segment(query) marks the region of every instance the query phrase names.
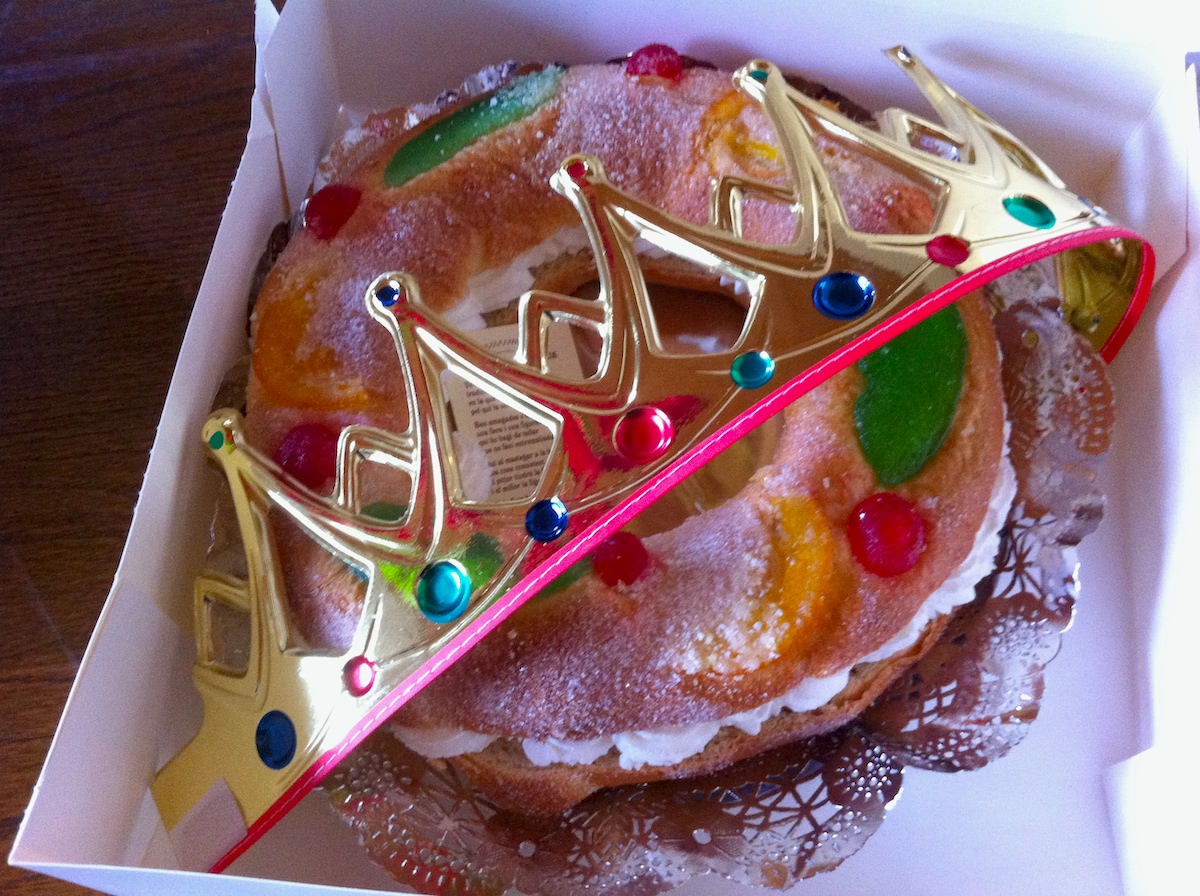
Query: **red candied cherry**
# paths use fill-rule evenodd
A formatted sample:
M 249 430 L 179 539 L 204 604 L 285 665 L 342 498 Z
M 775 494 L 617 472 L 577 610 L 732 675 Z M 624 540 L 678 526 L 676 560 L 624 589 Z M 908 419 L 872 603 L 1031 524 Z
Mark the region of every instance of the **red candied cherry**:
M 310 197 L 304 209 L 304 227 L 320 240 L 330 240 L 339 232 L 357 208 L 361 199 L 361 191 L 348 185 L 340 184 L 329 184 Z
M 644 46 L 632 53 L 624 62 L 624 73 L 632 76 L 653 75 L 674 81 L 681 79 L 684 68 L 683 58 L 676 50 L 665 44 L 655 43 Z
M 649 565 L 649 555 L 640 538 L 631 532 L 618 531 L 599 545 L 594 552 L 592 558 L 594 571 L 604 583 L 612 588 L 619 583 L 630 585 L 637 580 Z
M 336 475 L 338 432 L 323 424 L 317 423 L 303 423 L 290 429 L 280 443 L 274 455 L 275 461 L 285 472 L 310 489 L 322 490 Z
M 854 508 L 848 526 L 848 535 L 853 555 L 866 570 L 881 576 L 895 576 L 908 571 L 915 566 L 926 545 L 926 524 L 914 505 L 897 494 L 884 492 L 875 494 L 865 499 Z

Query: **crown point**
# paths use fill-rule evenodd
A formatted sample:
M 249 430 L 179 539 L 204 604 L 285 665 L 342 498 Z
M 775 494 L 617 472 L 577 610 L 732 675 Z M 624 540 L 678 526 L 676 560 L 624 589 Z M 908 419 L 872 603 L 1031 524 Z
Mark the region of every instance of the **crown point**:
M 577 158 L 568 163 L 565 169 L 568 176 L 575 182 L 580 183 L 586 179 L 588 174 L 588 166 L 585 160 Z
M 875 287 L 867 277 L 850 272 L 840 271 L 824 275 L 813 287 L 813 300 L 816 307 L 821 313 L 833 319 L 846 321 L 856 319 L 868 311 L 873 305 L 876 293 Z
M 405 290 L 400 281 L 394 278 L 385 278 L 375 286 L 374 295 L 379 304 L 385 307 L 392 307 L 405 297 Z
M 948 234 L 942 234 L 929 241 L 926 245 L 926 254 L 933 262 L 948 267 L 956 267 L 966 261 L 970 254 L 970 245 L 960 237 Z
M 297 744 L 296 730 L 290 718 L 284 713 L 278 710 L 270 710 L 259 720 L 255 735 L 255 746 L 260 759 L 269 769 L 280 770 L 290 764 L 295 755 Z
M 1056 219 L 1051 209 L 1042 201 L 1027 195 L 1007 196 L 1003 201 L 1004 208 L 1012 217 L 1024 224 L 1039 229 L 1048 229 L 1054 226 Z
M 613 437 L 616 450 L 626 459 L 641 463 L 652 461 L 662 456 L 671 445 L 674 435 L 674 423 L 666 412 L 656 406 L 638 406 L 627 411 L 616 424 Z
M 755 389 L 761 387 L 772 379 L 775 369 L 775 363 L 769 354 L 764 351 L 749 351 L 738 356 L 731 364 L 731 377 L 737 386 L 744 389 Z
M 569 514 L 563 502 L 557 497 L 541 500 L 532 505 L 525 517 L 525 526 L 529 536 L 540 542 L 550 542 L 562 535 L 569 523 Z
M 360 655 L 349 660 L 343 670 L 343 681 L 348 692 L 355 697 L 362 697 L 371 691 L 375 683 L 377 674 L 377 666 L 366 657 Z
M 462 615 L 468 606 L 473 587 L 469 574 L 461 564 L 453 560 L 438 560 L 424 568 L 417 581 L 416 599 L 421 611 L 432 621 L 440 624 L 450 622 Z

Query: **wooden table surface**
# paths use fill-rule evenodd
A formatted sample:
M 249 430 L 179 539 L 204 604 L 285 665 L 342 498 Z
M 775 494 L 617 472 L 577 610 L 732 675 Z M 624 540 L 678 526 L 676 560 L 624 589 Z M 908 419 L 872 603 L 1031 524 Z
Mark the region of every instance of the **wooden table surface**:
M 0 421 L 0 713 L 0 847 L 8 853 L 73 679 L 116 568 L 177 353 L 245 139 L 253 81 L 253 5 L 251 0 L 6 0 L 0 4 Z M 0 892 L 16 896 L 86 893 L 82 888 L 5 866 L 0 871 Z

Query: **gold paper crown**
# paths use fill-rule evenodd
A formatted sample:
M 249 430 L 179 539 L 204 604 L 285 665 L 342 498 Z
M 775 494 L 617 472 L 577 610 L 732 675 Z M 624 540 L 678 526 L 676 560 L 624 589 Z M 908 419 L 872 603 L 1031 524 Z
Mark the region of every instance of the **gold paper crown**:
M 935 77 L 905 48 L 888 54 L 913 78 L 943 120 L 940 125 L 893 108 L 882 114 L 877 131 L 797 92 L 769 62 L 751 61 L 733 76 L 738 87 L 761 104 L 776 129 L 788 177 L 788 187 L 726 177 L 714 184 L 709 225 L 680 221 L 616 188 L 593 157 L 565 159 L 551 183 L 579 211 L 597 263 L 601 292 L 595 301 L 536 290 L 521 296 L 516 360 L 491 355 L 422 311 L 417 283 L 402 272 L 382 273 L 365 293 L 370 314 L 395 340 L 411 421 L 403 434 L 351 425 L 339 436 L 336 487 L 331 496 L 315 495 L 247 444 L 237 412 L 218 412 L 204 426 L 205 443 L 229 480 L 245 549 L 248 577 L 202 574 L 195 584 L 196 683 L 205 716 L 197 737 L 159 772 L 152 791 L 184 863 L 221 869 L 267 829 L 376 726 L 535 592 L 671 487 L 802 393 L 924 317 L 998 275 L 1055 254 L 1069 318 L 1110 359 L 1131 327 L 1150 284 L 1152 252 L 1136 235 L 1115 225 L 1102 210 L 1076 196 L 1028 149 Z M 526 501 L 479 502 L 466 497 L 443 390 L 447 374 L 461 378 L 543 429 L 549 446 L 534 494 Z M 663 346 L 635 247 L 637 240 L 744 285 L 749 298 L 744 327 L 733 345 L 716 352 L 680 354 Z M 346 650 L 311 649 L 294 636 L 268 514 L 280 512 L 365 581 L 365 602 L 352 642 Z M 882 161 L 921 186 L 934 201 L 935 221 L 927 233 L 875 234 L 853 230 L 816 147 L 826 139 Z M 564 379 L 551 373 L 546 360 L 549 327 L 561 321 L 598 332 L 604 347 L 594 376 Z M 747 195 L 784 204 L 799 221 L 793 242 L 767 245 L 743 238 L 741 210 Z M 410 483 L 406 504 L 387 520 L 361 506 L 361 470 L 374 463 L 399 471 Z

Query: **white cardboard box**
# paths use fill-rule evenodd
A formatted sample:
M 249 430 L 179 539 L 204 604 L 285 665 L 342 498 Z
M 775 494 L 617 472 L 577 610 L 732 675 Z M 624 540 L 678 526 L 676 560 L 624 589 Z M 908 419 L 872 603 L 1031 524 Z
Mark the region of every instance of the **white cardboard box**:
M 1200 229 L 1196 87 L 1184 57 L 1197 20 L 1158 0 L 1097 11 L 1086 4 L 948 2 L 787 2 L 663 4 L 494 0 L 461 3 L 289 1 L 282 16 L 258 0 L 259 72 L 248 141 L 172 384 L 122 562 L 9 861 L 115 894 L 355 893 L 391 889 L 391 880 L 368 863 L 319 795 L 309 799 L 221 877 L 178 870 L 147 788 L 155 769 L 185 741 L 200 709 L 191 687 L 190 581 L 201 561 L 212 485 L 197 435 L 220 375 L 238 353 L 250 274 L 271 227 L 303 196 L 342 103 L 369 109 L 428 99 L 484 65 L 505 58 L 581 61 L 609 58 L 656 40 L 730 67 L 760 56 L 828 82 L 869 105 L 919 108 L 920 97 L 879 50 L 904 42 L 953 87 L 1025 140 L 1078 192 L 1095 199 L 1156 244 L 1160 278 L 1142 323 L 1113 367 L 1120 405 L 1116 444 L 1104 470 L 1111 501 L 1102 529 L 1085 543 L 1078 618 L 1048 672 L 1043 710 L 1028 739 L 1009 756 L 976 773 L 943 775 L 907 770 L 905 792 L 880 832 L 838 871 L 800 884 L 800 893 L 1089 894 L 1194 892 L 1188 859 L 1200 790 L 1189 759 L 1190 713 L 1175 711 L 1195 694 L 1186 687 L 1200 616 L 1188 564 L 1200 536 L 1200 355 L 1191 344 L 1200 329 L 1200 253 L 1186 239 Z M 708 879 L 690 883 L 685 892 L 732 892 L 733 886 Z

